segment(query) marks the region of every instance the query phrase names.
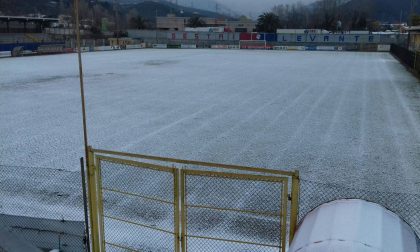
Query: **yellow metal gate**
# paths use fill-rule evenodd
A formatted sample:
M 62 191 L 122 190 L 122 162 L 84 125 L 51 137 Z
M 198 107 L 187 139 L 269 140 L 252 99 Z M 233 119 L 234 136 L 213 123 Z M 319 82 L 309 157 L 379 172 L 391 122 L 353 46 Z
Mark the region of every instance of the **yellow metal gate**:
M 285 251 L 287 239 L 292 240 L 296 227 L 298 206 L 299 182 L 298 173 L 255 168 L 174 159 L 91 149 L 89 153 L 88 181 L 92 247 L 94 251 L 184 251 Z
M 112 251 L 149 251 L 153 250 L 160 251 L 177 251 L 179 247 L 179 223 L 178 172 L 173 168 L 104 156 L 96 156 L 95 162 L 99 176 L 99 188 L 98 192 L 99 206 L 99 218 L 101 233 L 101 250 Z
M 285 251 L 286 245 L 286 237 L 288 192 L 287 178 L 280 177 L 230 173 L 207 171 L 183 170 L 181 177 L 182 223 L 183 251 Z

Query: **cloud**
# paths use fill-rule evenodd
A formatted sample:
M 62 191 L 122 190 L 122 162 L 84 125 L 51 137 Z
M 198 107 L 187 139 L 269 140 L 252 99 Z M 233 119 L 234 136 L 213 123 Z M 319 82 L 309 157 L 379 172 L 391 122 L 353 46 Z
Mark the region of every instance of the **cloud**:
M 216 0 L 220 3 L 234 11 L 237 12 L 248 15 L 250 14 L 254 17 L 255 17 L 262 13 L 262 12 L 270 10 L 274 5 L 283 4 L 287 4 L 296 3 L 300 1 L 292 0 Z M 305 3 L 314 2 L 314 0 L 302 0 L 299 2 Z

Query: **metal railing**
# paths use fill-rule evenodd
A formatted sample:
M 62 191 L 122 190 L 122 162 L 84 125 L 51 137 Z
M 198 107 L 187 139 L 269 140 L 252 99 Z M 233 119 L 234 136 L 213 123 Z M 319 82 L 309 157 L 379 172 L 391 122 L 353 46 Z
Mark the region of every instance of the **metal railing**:
M 54 249 L 58 249 L 61 251 L 85 251 L 87 241 L 86 238 L 83 206 L 82 187 L 80 182 L 80 172 L 73 172 L 62 170 L 49 168 L 0 165 L 0 236 L 11 237 L 7 240 L 13 239 L 10 244 L 20 244 L 48 251 Z M 0 248 L 4 245 L 0 243 Z
M 360 188 L 353 186 L 345 186 L 329 183 L 316 182 L 302 179 L 300 185 L 301 195 L 300 193 L 299 212 L 299 221 L 302 221 L 305 216 L 311 211 L 322 204 L 341 199 L 360 199 L 379 204 L 396 214 L 411 226 L 419 238 L 420 236 L 420 194 L 415 194 L 370 190 L 367 188 Z
M 418 51 L 412 51 L 405 47 L 399 45 L 393 44 L 391 46 L 391 53 L 396 57 L 405 65 L 416 72 L 418 75 L 420 72 L 420 56 Z
M 288 243 L 293 239 L 297 224 L 299 192 L 299 173 L 250 167 L 209 163 L 91 149 L 89 155 L 88 177 L 92 243 L 93 251 L 220 251 L 248 249 L 254 251 L 285 251 Z
M 182 170 L 181 180 L 183 241 L 183 251 L 210 251 L 236 251 L 241 248 L 245 247 L 249 250 L 256 251 L 285 251 L 286 245 L 287 207 L 288 196 L 287 179 L 282 177 L 227 173 L 208 171 Z
M 199 251 L 284 251 L 292 240 L 298 223 L 308 213 L 322 204 L 339 199 L 361 199 L 380 204 L 398 215 L 411 226 L 418 235 L 420 231 L 420 218 L 418 210 L 420 206 L 420 195 L 371 191 L 299 179 L 299 172 L 294 172 L 184 160 L 118 152 L 90 149 L 89 182 L 89 192 L 93 246 L 94 251 L 174 251 L 178 252 Z

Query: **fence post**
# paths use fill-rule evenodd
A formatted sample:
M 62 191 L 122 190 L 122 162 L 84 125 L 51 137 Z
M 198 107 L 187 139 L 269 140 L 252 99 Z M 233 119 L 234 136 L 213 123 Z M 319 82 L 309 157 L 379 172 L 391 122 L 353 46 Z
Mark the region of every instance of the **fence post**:
M 87 252 L 89 252 L 91 251 L 90 244 L 90 236 L 89 227 L 88 208 L 87 192 L 86 185 L 86 175 L 84 165 L 84 159 L 82 156 L 80 159 L 81 169 L 82 187 L 84 211 L 85 219 L 86 244 L 86 248 Z
M 99 252 L 100 250 L 99 231 L 99 216 L 98 205 L 99 199 L 98 201 L 97 184 L 97 179 L 98 177 L 94 161 L 94 155 L 92 150 L 90 146 L 88 148 L 88 165 L 87 169 L 88 173 L 88 197 L 89 207 L 90 219 L 91 233 L 92 251 Z
M 185 199 L 186 195 L 185 189 L 186 191 L 185 178 L 185 173 L 183 169 L 181 169 L 180 172 L 180 177 L 181 175 L 180 182 L 180 194 L 181 214 L 181 250 L 182 252 L 186 252 L 187 250 L 186 237 L 187 230 L 186 213 Z
M 299 205 L 299 200 L 300 184 L 299 171 L 295 171 L 295 175 L 292 178 L 291 199 L 290 227 L 289 240 L 289 244 L 293 241 L 294 235 L 296 231 L 298 219 Z
M 174 193 L 174 218 L 175 248 L 175 252 L 180 252 L 181 243 L 180 226 L 180 197 L 179 199 L 180 193 L 179 180 L 180 174 L 180 170 L 175 168 L 173 165 L 174 183 L 174 189 L 173 187 Z

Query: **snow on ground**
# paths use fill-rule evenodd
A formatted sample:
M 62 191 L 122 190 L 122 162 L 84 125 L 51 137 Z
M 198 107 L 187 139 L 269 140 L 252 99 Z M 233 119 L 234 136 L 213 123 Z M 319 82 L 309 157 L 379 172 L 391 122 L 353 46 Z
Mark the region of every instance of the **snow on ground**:
M 132 50 L 83 54 L 90 144 L 97 148 L 212 162 L 237 164 L 286 170 L 298 169 L 305 179 L 371 190 L 418 193 L 420 189 L 420 84 L 389 53 L 238 51 L 216 50 Z M 76 54 L 0 59 L 0 171 L 3 175 L 0 179 L 0 212 L 7 213 L 58 218 L 82 219 L 80 204 L 79 157 L 83 156 L 83 149 L 77 61 Z M 149 221 L 153 224 L 167 225 L 171 220 L 169 213 Z M 128 242 L 133 237 L 121 235 L 120 228 L 110 226 L 116 239 Z M 15 166 L 46 167 L 66 170 L 70 172 L 39 168 L 35 169 Z M 241 235 L 242 226 L 236 226 L 230 235 Z M 109 210 L 118 212 L 122 204 L 112 204 Z M 122 210 L 138 213 L 137 207 Z M 242 203 L 250 199 L 240 199 L 237 203 Z M 130 201 L 123 206 L 136 203 Z
M 303 178 L 376 189 L 406 192 L 420 190 L 420 161 L 420 85 L 389 53 L 240 51 L 214 50 L 132 50 L 113 52 L 89 53 L 83 55 L 86 87 L 90 145 L 98 148 L 214 162 L 239 164 L 288 170 L 299 169 Z M 58 168 L 74 171 L 79 170 L 79 158 L 83 152 L 77 59 L 75 54 L 64 55 L 1 59 L 0 64 L 0 164 Z

